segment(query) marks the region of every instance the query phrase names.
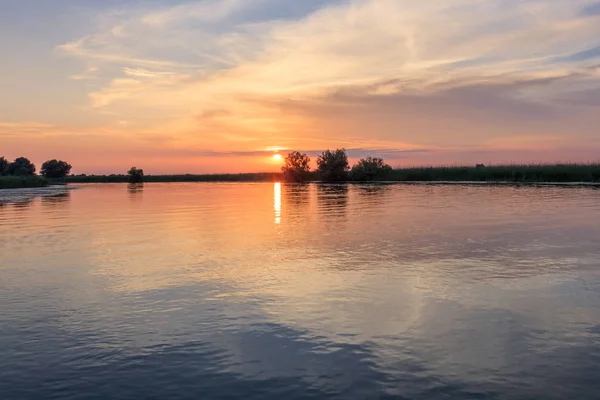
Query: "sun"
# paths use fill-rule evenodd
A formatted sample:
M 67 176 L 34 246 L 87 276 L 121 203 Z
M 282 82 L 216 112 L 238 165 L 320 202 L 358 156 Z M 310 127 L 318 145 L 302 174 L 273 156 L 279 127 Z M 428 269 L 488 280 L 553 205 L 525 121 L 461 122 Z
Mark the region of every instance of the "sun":
M 283 158 L 281 154 L 277 153 L 275 154 L 274 154 L 272 158 L 273 158 L 274 161 L 278 162 L 283 160 Z

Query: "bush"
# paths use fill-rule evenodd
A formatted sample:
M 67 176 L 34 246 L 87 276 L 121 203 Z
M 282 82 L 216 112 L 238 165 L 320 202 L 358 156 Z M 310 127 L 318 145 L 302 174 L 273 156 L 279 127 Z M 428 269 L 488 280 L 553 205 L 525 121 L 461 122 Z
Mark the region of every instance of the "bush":
M 144 173 L 142 169 L 137 169 L 136 167 L 132 167 L 128 172 L 128 179 L 129 183 L 143 183 Z
M 7 158 L 1 157 L 0 158 L 0 176 L 3 176 L 7 175 L 8 168 L 9 164 L 8 160 L 5 159 Z
M 56 179 L 62 179 L 70 173 L 72 166 L 64 161 L 59 161 L 54 159 L 45 162 L 42 166 L 41 171 L 42 175 L 47 178 Z
M 347 155 L 345 149 L 338 149 L 333 152 L 329 150 L 322 153 L 317 159 L 318 171 L 322 181 L 327 182 L 339 182 L 348 180 L 348 175 L 349 165 Z
M 385 163 L 382 158 L 369 157 L 365 159 L 362 159 L 353 166 L 350 172 L 350 178 L 355 181 L 365 181 L 382 180 L 389 176 L 392 170 L 390 166 Z
M 285 181 L 290 182 L 303 182 L 307 181 L 310 177 L 310 158 L 306 154 L 302 154 L 297 151 L 292 151 L 285 159 L 285 164 L 282 168 L 283 177 Z
M 6 170 L 7 175 L 20 176 L 30 176 L 35 175 L 36 169 L 35 165 L 26 158 L 20 157 L 8 165 L 7 172 Z

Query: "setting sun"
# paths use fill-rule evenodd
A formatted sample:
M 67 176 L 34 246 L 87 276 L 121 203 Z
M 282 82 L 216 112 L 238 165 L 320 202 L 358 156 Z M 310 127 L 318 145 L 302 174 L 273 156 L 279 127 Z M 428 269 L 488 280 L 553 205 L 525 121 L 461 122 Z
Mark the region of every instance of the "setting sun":
M 277 153 L 278 154 L 274 154 L 273 157 L 272 157 L 274 161 L 278 162 L 283 160 L 283 156 L 282 155 Z

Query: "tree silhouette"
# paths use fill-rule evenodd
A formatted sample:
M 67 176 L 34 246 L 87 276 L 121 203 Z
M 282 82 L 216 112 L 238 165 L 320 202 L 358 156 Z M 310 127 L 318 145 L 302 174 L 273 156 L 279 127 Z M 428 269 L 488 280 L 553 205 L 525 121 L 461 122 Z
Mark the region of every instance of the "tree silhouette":
M 348 178 L 348 173 L 349 167 L 348 158 L 344 148 L 333 151 L 327 150 L 320 155 L 317 160 L 318 170 L 322 181 L 327 182 L 337 182 L 346 181 Z
M 8 168 L 9 164 L 8 159 L 7 161 L 5 157 L 0 157 L 0 176 L 3 176 L 7 175 Z
M 310 177 L 310 158 L 306 154 L 302 154 L 297 151 L 292 151 L 285 159 L 285 164 L 282 168 L 282 172 L 284 177 L 284 180 L 288 182 L 303 182 L 307 181 Z
M 6 171 L 7 175 L 26 176 L 30 176 L 35 175 L 36 169 L 35 165 L 28 159 L 23 157 L 20 157 L 8 165 L 8 167 Z
M 132 167 L 128 172 L 129 179 L 129 183 L 139 183 L 143 182 L 144 174 L 143 170 L 135 167 Z
M 369 181 L 385 179 L 389 175 L 392 170 L 390 166 L 386 164 L 382 158 L 368 157 L 366 159 L 362 159 L 353 166 L 350 172 L 351 179 L 355 181 Z
M 59 161 L 54 159 L 45 162 L 41 168 L 41 173 L 44 177 L 48 178 L 57 179 L 63 178 L 69 174 L 73 166 L 63 161 Z

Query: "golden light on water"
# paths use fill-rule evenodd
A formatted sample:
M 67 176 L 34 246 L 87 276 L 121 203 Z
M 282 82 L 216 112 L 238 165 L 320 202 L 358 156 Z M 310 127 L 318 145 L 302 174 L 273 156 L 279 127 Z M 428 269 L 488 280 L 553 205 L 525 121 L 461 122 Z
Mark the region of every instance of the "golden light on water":
M 274 219 L 275 224 L 280 224 L 281 222 L 281 183 L 275 183 L 274 186 L 274 205 L 275 221 Z

